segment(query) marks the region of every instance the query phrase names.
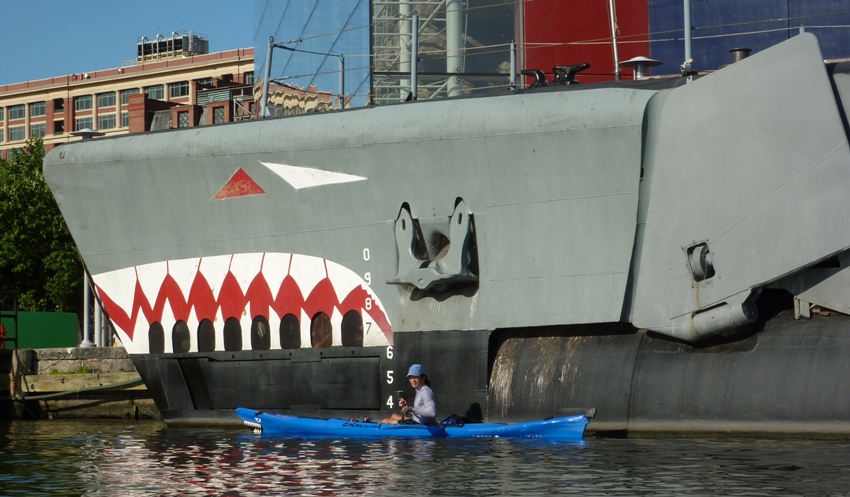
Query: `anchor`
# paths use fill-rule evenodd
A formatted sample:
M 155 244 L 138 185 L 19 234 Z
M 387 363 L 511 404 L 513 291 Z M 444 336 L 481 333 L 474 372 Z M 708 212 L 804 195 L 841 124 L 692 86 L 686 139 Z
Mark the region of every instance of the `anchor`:
M 475 243 L 474 222 L 463 201 L 459 199 L 451 216 L 426 219 L 414 219 L 406 205 L 401 208 L 395 224 L 395 235 L 398 251 L 398 270 L 396 278 L 386 282 L 392 284 L 410 284 L 421 290 L 443 291 L 455 284 L 467 282 L 478 282 L 478 276 L 472 270 L 470 266 L 477 258 Z M 428 245 L 424 250 L 420 248 L 423 241 Z

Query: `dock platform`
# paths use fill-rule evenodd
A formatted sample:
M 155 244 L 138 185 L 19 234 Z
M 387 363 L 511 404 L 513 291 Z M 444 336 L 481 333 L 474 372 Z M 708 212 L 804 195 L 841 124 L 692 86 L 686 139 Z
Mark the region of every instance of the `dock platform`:
M 67 348 L 0 350 L 0 418 L 24 419 L 91 418 L 116 419 L 160 419 L 158 411 L 139 375 L 123 347 L 100 347 L 80 348 Z

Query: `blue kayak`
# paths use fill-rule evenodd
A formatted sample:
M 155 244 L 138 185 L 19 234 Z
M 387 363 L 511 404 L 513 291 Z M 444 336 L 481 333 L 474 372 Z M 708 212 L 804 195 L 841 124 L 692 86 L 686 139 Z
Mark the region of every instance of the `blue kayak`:
M 318 419 L 268 413 L 246 408 L 237 408 L 235 412 L 245 424 L 256 432 L 268 435 L 300 437 L 334 437 L 357 438 L 392 437 L 482 438 L 495 438 L 502 437 L 536 439 L 559 441 L 581 441 L 588 421 L 586 415 L 575 415 L 528 422 L 506 424 L 496 423 L 473 423 L 444 426 L 439 425 L 405 424 L 394 425 L 341 419 Z

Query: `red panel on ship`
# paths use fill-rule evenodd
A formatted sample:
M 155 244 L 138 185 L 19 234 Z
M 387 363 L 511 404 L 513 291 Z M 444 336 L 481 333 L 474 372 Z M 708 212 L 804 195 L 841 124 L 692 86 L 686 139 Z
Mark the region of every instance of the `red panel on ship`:
M 572 0 L 535 0 L 524 2 L 524 22 L 525 40 L 523 69 L 540 69 L 547 73 L 550 82 L 552 78 L 552 67 L 558 65 L 570 65 L 589 62 L 592 66 L 580 73 L 576 80 L 582 82 L 596 82 L 614 79 L 614 65 L 607 0 L 584 1 Z M 648 0 L 615 1 L 619 28 L 618 37 L 619 60 L 623 61 L 639 55 L 649 56 L 648 30 Z M 622 79 L 632 79 L 632 69 L 622 68 Z M 547 46 L 543 44 L 558 44 L 569 43 L 565 45 Z M 533 80 L 528 78 L 526 84 Z

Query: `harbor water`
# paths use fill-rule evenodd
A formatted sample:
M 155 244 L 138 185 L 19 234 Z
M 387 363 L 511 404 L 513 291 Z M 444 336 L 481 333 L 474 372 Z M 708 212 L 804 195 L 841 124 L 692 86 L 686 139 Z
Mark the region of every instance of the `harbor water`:
M 737 439 L 591 439 L 576 444 L 501 439 L 459 440 L 318 440 L 265 438 L 241 430 L 173 429 L 156 422 L 56 421 L 0 421 L 0 496 L 83 495 L 94 496 L 189 495 L 255 496 L 260 495 L 428 495 L 451 496 L 482 495 L 512 496 L 517 495 L 652 495 L 657 496 L 850 495 L 850 444 L 845 441 Z

